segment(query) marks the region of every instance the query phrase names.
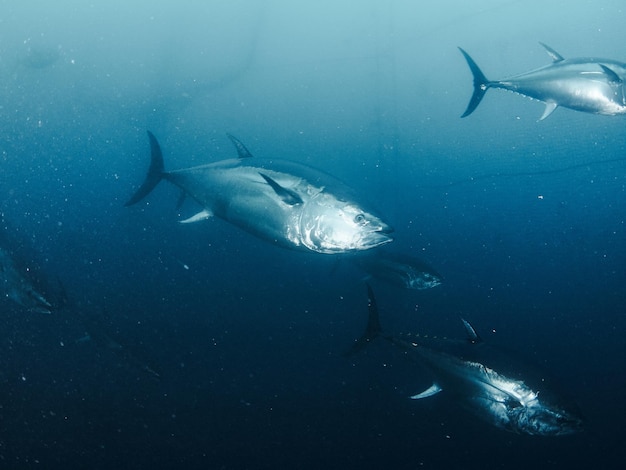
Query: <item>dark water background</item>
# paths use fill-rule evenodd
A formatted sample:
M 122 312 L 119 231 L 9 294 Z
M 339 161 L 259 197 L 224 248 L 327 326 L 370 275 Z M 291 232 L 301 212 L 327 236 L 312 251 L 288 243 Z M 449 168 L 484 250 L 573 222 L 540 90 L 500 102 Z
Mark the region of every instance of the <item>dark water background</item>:
M 599 56 L 625 61 L 625 8 L 621 1 L 523 2 L 355 2 L 219 1 L 197 2 L 65 2 L 1 2 L 0 63 L 0 209 L 32 246 L 51 277 L 61 279 L 72 305 L 54 315 L 35 315 L 3 302 L 0 323 L 0 468 L 407 468 L 459 469 L 480 468 L 622 468 L 626 414 L 626 226 L 626 122 L 623 117 L 601 117 L 560 109 L 540 123 L 543 105 L 512 94 L 491 90 L 473 116 L 459 119 L 471 94 L 471 75 L 456 46 L 464 46 L 491 79 L 546 65 L 550 60 L 537 42 L 544 41 L 565 56 Z M 341 356 L 365 325 L 366 297 L 362 273 L 333 257 L 299 253 L 274 247 L 216 219 L 183 227 L 175 221 L 194 212 L 192 202 L 176 211 L 177 191 L 164 183 L 138 207 L 122 207 L 143 176 L 148 162 L 147 128 L 159 137 L 170 169 L 232 157 L 226 131 L 238 136 L 256 156 L 288 159 L 313 165 L 344 180 L 373 202 L 397 230 L 393 248 L 429 261 L 446 278 L 443 287 L 417 293 L 374 282 L 385 329 L 462 336 L 459 314 L 471 320 L 488 342 L 505 345 L 553 372 L 581 407 L 589 423 L 585 434 L 557 439 L 530 438 L 501 432 L 461 411 L 443 395 L 417 402 L 406 399 L 429 385 L 429 378 L 382 342 L 352 359 Z M 123 353 L 94 342 L 81 342 L 86 326 L 104 331 L 127 349 Z M 162 375 L 159 381 L 141 369 L 146 363 Z

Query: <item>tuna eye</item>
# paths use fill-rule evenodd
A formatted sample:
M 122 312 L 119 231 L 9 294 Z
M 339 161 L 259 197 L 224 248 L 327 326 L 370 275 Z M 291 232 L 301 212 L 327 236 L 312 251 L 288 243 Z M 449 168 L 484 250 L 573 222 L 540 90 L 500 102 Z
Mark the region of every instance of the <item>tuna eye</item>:
M 361 225 L 365 224 L 366 220 L 365 216 L 363 214 L 359 214 L 354 217 L 354 222 L 360 225 Z

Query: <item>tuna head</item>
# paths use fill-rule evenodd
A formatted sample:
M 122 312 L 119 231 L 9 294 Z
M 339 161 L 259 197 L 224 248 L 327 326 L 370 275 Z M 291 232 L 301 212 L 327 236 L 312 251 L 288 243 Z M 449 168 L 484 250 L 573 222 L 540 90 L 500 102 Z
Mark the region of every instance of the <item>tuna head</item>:
M 442 284 L 442 280 L 441 276 L 436 273 L 432 272 L 420 272 L 416 273 L 409 273 L 411 274 L 408 278 L 405 286 L 409 289 L 424 290 L 436 287 Z
M 390 233 L 394 230 L 372 212 L 365 209 L 355 202 L 338 199 L 333 195 L 322 191 L 307 201 L 300 214 L 299 226 L 302 245 L 315 252 L 329 254 L 366 250 L 391 242 Z
M 489 404 L 497 426 L 513 433 L 541 436 L 562 436 L 583 432 L 583 420 L 579 411 L 575 409 L 571 410 L 556 406 L 549 406 L 537 398 L 524 404 L 516 400 L 494 401 Z

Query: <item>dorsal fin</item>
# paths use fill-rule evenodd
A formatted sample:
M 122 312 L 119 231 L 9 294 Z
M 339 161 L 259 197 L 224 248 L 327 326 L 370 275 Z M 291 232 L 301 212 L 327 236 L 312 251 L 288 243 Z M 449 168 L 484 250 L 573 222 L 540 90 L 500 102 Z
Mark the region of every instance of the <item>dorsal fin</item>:
M 555 50 L 544 43 L 543 42 L 539 42 L 539 44 L 543 46 L 546 50 L 548 54 L 554 62 L 559 62 L 564 60 L 564 58 L 557 52 Z
M 228 133 L 227 134 L 228 137 L 234 145 L 236 149 L 238 156 L 240 159 L 253 157 L 253 156 L 240 140 Z
M 482 339 L 478 334 L 472 325 L 466 320 L 462 318 L 461 319 L 461 320 L 465 328 L 468 339 L 469 342 L 473 344 L 477 344 L 482 342 Z
M 270 177 L 262 173 L 259 173 L 272 188 L 275 192 L 286 204 L 291 205 L 301 204 L 304 202 L 301 198 L 297 193 L 282 186 Z

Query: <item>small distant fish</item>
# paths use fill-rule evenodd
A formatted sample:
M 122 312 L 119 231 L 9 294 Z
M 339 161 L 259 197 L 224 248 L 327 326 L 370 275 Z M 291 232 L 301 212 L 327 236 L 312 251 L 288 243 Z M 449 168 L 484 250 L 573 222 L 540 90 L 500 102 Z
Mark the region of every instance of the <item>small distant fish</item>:
M 137 369 L 154 378 L 160 380 L 161 374 L 156 366 L 149 361 L 144 355 L 140 348 L 135 345 L 125 342 L 120 341 L 115 335 L 111 333 L 111 319 L 104 310 L 99 316 L 91 313 L 83 313 L 74 306 L 73 308 L 76 312 L 82 323 L 84 330 L 84 335 L 76 339 L 74 343 L 79 344 L 92 342 L 98 347 L 110 351 L 117 356 L 122 363 L 130 367 Z
M 544 67 L 501 80 L 488 80 L 475 62 L 465 50 L 459 48 L 471 69 L 473 76 L 474 91 L 467 109 L 461 117 L 469 116 L 478 106 L 488 89 L 497 88 L 511 91 L 544 102 L 546 107 L 540 120 L 546 119 L 558 106 L 584 112 L 603 115 L 626 115 L 626 63 L 600 58 L 579 58 L 565 59 L 555 50 L 540 42 L 554 62 Z
M 438 273 L 429 265 L 425 262 L 412 256 L 386 250 L 376 249 L 354 257 L 352 259 L 357 266 L 369 275 L 373 277 L 405 289 L 418 290 L 430 289 L 439 286 L 442 282 L 442 276 Z
M 39 41 L 29 38 L 23 42 L 23 47 L 17 50 L 17 64 L 30 69 L 45 69 L 55 64 L 62 56 L 62 46 L 43 43 Z
M 53 306 L 36 287 L 37 281 L 33 272 L 18 261 L 15 251 L 14 243 L 8 233 L 8 228 L 4 221 L 2 214 L 0 214 L 0 297 L 8 299 L 21 306 L 28 311 L 38 313 L 43 313 L 48 314 L 52 312 Z

